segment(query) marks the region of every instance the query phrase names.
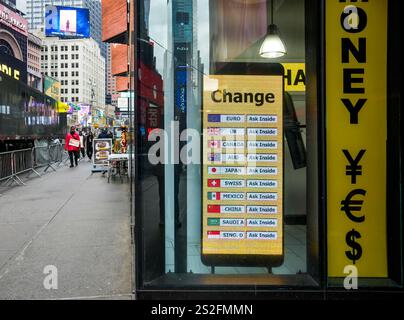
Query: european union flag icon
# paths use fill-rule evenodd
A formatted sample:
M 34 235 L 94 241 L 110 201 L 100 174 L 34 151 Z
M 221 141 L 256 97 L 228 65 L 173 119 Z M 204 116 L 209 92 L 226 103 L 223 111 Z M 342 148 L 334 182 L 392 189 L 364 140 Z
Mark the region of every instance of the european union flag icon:
M 208 122 L 221 122 L 221 115 L 219 114 L 208 114 Z

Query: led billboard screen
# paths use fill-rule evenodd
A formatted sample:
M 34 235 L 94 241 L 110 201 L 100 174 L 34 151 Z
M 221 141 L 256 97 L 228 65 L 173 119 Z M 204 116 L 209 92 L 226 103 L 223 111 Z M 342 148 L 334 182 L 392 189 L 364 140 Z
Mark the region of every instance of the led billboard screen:
M 56 36 L 64 38 L 88 38 L 90 35 L 90 29 L 89 10 L 84 8 L 69 7 L 61 6 L 55 6 L 47 5 L 45 9 L 45 36 Z

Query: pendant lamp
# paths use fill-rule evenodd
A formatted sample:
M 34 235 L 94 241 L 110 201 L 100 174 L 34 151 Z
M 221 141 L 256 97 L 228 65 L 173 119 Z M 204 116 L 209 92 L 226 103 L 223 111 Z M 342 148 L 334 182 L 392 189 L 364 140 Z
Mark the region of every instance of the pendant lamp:
M 267 34 L 260 48 L 259 53 L 261 57 L 266 58 L 278 58 L 283 56 L 287 54 L 287 51 L 283 41 L 280 37 L 279 33 L 278 28 L 273 22 L 274 8 L 273 4 L 273 0 L 271 0 L 271 19 L 270 23 L 268 27 Z

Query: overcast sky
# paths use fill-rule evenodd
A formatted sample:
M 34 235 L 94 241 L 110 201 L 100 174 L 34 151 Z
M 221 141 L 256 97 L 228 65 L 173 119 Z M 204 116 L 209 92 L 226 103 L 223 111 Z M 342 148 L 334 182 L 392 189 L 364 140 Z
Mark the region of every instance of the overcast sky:
M 27 0 L 18 0 L 16 1 L 17 9 L 18 9 L 23 12 L 26 13 L 26 4 Z

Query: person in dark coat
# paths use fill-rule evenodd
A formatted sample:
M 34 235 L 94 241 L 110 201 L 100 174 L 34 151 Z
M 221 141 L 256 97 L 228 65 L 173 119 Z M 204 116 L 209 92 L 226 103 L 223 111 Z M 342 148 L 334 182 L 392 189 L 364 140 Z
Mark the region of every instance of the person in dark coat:
M 108 127 L 104 127 L 100 134 L 99 134 L 98 138 L 101 139 L 109 139 L 107 138 L 111 139 L 113 138 L 113 134 L 108 130 Z
M 87 155 L 89 159 L 90 162 L 92 157 L 93 151 L 93 141 L 94 137 L 92 131 L 89 131 L 88 135 L 86 137 L 86 147 Z

